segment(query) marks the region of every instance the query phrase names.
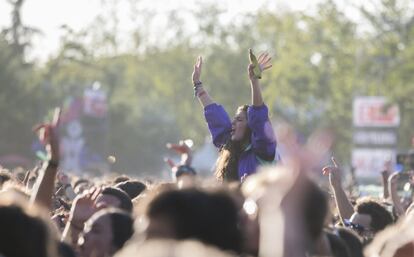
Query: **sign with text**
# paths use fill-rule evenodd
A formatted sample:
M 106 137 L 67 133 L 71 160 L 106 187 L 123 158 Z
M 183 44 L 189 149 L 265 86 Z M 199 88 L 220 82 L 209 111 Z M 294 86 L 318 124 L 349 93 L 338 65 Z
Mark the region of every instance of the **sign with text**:
M 375 96 L 369 96 L 365 97 L 358 97 L 354 99 L 353 106 L 353 123 L 355 127 L 398 127 L 400 122 L 399 107 L 396 105 L 387 106 L 387 101 L 385 97 Z
M 397 136 L 395 132 L 396 131 L 380 131 L 376 130 L 374 131 L 355 131 L 353 134 L 353 140 L 354 144 L 359 145 L 393 145 L 393 146 L 397 144 Z
M 352 165 L 355 169 L 356 176 L 369 177 L 375 176 L 377 177 L 380 172 L 384 169 L 384 165 L 385 161 L 390 160 L 395 160 L 396 151 L 393 149 L 382 149 L 374 148 L 376 149 L 364 148 L 357 148 L 352 150 Z

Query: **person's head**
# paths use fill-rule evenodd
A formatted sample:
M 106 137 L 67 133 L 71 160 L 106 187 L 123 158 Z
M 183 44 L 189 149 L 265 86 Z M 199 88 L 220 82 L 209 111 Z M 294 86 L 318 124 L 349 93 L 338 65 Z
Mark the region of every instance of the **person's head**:
M 128 212 L 132 212 L 132 207 L 133 209 L 131 198 L 122 190 L 118 188 L 112 187 L 106 187 L 100 194 L 97 198 L 95 202 L 98 209 L 101 209 L 105 207 L 116 207 Z
M 13 170 L 13 171 L 16 181 L 20 182 L 18 183 L 23 183 L 26 173 L 24 169 L 20 167 L 18 167 Z
M 238 106 L 235 116 L 232 121 L 231 134 L 231 140 L 234 141 L 240 141 L 238 142 L 249 140 L 250 132 L 248 125 L 247 115 L 248 105 Z
M 178 166 L 173 168 L 173 171 L 175 174 L 176 179 L 178 179 L 183 176 L 194 176 L 196 175 L 196 171 L 191 166 L 187 165 L 180 165 Z
M 132 199 L 133 199 L 139 195 L 147 188 L 145 184 L 137 180 L 128 180 L 130 181 L 126 181 L 118 183 L 115 187 L 120 189 L 127 193 L 131 200 Z
M 210 245 L 207 245 L 199 241 L 195 240 L 182 240 L 178 241 L 174 240 L 148 240 L 150 241 L 138 242 L 132 242 L 125 246 L 122 250 L 117 253 L 116 257 L 129 257 L 133 256 L 146 257 L 192 257 L 233 257 L 238 256 L 233 253 L 227 252 Z
M 225 250 L 231 250 L 237 252 L 241 251 L 242 238 L 241 233 L 238 227 L 238 210 L 234 202 L 226 192 L 212 192 L 208 193 L 197 189 L 186 189 L 182 190 L 174 190 L 163 192 L 157 196 L 150 202 L 146 212 L 149 222 L 147 230 L 147 239 L 161 238 L 178 239 L 178 240 L 189 239 L 197 239 L 205 243 L 216 246 Z
M 1 170 L 0 173 L 0 189 L 4 183 L 12 179 L 12 177 L 10 173 L 11 172 L 9 172 L 6 170 Z
M 101 257 L 112 256 L 117 251 L 122 248 L 125 243 L 133 234 L 133 218 L 127 213 L 120 210 L 110 208 L 108 209 L 101 210 L 94 214 L 85 224 L 85 228 L 79 241 L 80 247 L 80 252 L 82 257 Z
M 346 228 L 338 228 L 336 229 L 336 233 L 345 243 L 350 253 L 350 256 L 355 257 L 363 257 L 363 247 L 362 242 L 360 238 L 355 232 L 350 229 Z
M 388 212 L 386 208 L 376 201 L 371 199 L 363 199 L 358 201 L 354 208 L 354 212 L 349 221 L 347 225 L 355 230 L 361 236 L 365 238 L 370 238 L 378 232 L 382 230 L 387 226 L 393 223 L 392 215 Z
M 119 184 L 117 183 L 125 182 L 131 180 L 131 178 L 125 175 L 122 175 L 118 176 L 114 179 L 113 184 Z
M 64 242 L 58 242 L 58 249 L 59 257 L 77 257 L 76 253 L 72 247 L 68 244 Z
M 412 226 L 414 219 L 414 215 L 405 215 L 399 219 L 397 223 L 392 225 L 377 233 L 371 243 L 364 248 L 364 256 L 395 257 L 410 257 L 414 256 L 414 231 Z
M 326 235 L 328 239 L 330 247 L 331 252 L 331 256 L 336 257 L 351 257 L 350 252 L 345 242 L 338 236 L 332 233 L 326 232 Z
M 319 239 L 321 235 L 325 221 L 326 216 L 328 211 L 327 200 L 324 193 L 315 183 L 308 179 L 308 183 L 304 183 L 304 189 L 303 193 L 304 197 L 303 199 L 304 217 L 304 224 L 306 233 L 310 241 L 314 242 Z
M 251 135 L 251 131 L 248 125 L 247 115 L 248 105 L 244 105 L 237 108 L 236 114 L 232 122 L 231 134 L 231 138 L 227 142 L 220 150 L 219 156 L 217 160 L 215 174 L 218 179 L 222 180 L 233 181 L 239 181 L 238 172 L 238 163 L 239 157 L 241 153 L 244 149 L 250 142 Z
M 76 194 L 80 194 L 84 192 L 85 190 L 89 189 L 91 184 L 89 180 L 85 179 L 78 179 L 73 185 L 73 189 Z
M 29 204 L 17 194 L 9 192 L 8 196 L 2 195 L 0 201 L 0 255 L 11 257 L 24 256 L 29 257 L 46 256 L 57 256 L 56 239 L 52 229 L 47 219 L 47 214 L 42 212 L 34 206 L 27 208 L 23 207 Z M 11 195 L 10 199 L 4 199 Z M 20 199 L 19 202 L 15 199 Z
M 258 216 L 256 212 L 252 212 L 252 208 L 254 209 L 258 206 L 250 199 L 246 199 L 242 192 L 241 184 L 238 180 L 237 182 L 232 182 L 227 184 L 227 187 L 232 198 L 236 205 L 239 210 L 239 227 L 241 231 L 243 239 L 243 253 L 246 253 L 252 256 L 258 256 L 259 246 L 260 230 Z

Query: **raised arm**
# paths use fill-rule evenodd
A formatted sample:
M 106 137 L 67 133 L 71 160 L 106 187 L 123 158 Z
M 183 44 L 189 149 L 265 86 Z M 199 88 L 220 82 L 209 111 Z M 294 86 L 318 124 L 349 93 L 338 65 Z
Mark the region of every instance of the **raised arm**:
M 180 154 L 181 160 L 179 165 L 182 165 L 186 165 L 191 166 L 192 162 L 192 152 L 191 147 L 193 143 L 192 140 L 180 140 L 178 144 L 167 143 L 166 146 L 169 149 L 173 150 L 177 153 Z M 164 159 L 171 168 L 177 166 L 171 159 L 167 158 L 168 159 Z M 189 141 L 189 143 L 186 142 Z
M 213 103 L 215 103 L 214 102 L 208 93 L 204 88 L 202 83 L 200 79 L 202 68 L 202 58 L 203 57 L 199 56 L 196 61 L 192 75 L 192 80 L 194 88 L 194 93 L 197 97 L 199 100 L 202 106 L 205 107 Z
M 87 191 L 82 194 L 77 196 L 74 200 L 72 204 L 68 222 L 66 224 L 64 231 L 63 231 L 61 240 L 76 247 L 79 235 L 84 229 L 84 224 L 97 210 L 95 203 L 96 198 L 100 195 L 101 189 L 99 188 L 94 188 Z
M 258 59 L 256 61 L 256 58 L 253 53 L 251 49 L 249 49 L 249 53 L 250 61 L 251 62 L 248 67 L 248 71 L 250 82 L 251 87 L 251 91 L 252 105 L 255 106 L 261 106 L 264 104 L 261 91 L 259 80 L 261 77 L 261 72 L 262 72 L 272 67 L 271 62 L 271 57 L 267 54 L 269 53 L 264 53 L 260 54 Z
M 386 200 L 388 199 L 390 195 L 389 192 L 388 179 L 390 175 L 392 172 L 391 164 L 391 160 L 387 160 L 384 164 L 384 168 L 382 172 L 381 173 L 383 188 L 383 199 Z
M 271 62 L 271 58 L 267 53 L 261 54 L 257 60 L 250 48 L 249 53 L 250 63 L 248 67 L 248 72 L 251 88 L 252 105 L 249 106 L 247 114 L 248 118 L 248 125 L 252 132 L 251 142 L 253 150 L 262 161 L 270 162 L 274 160 L 276 148 L 276 141 L 273 129 L 269 119 L 268 110 L 263 101 L 259 80 L 262 72 L 272 67 Z
M 58 128 L 60 117 L 60 109 L 56 108 L 53 122 L 49 124 L 42 124 L 35 129 L 39 132 L 39 137 L 41 141 L 45 144 L 47 152 L 48 157 L 48 161 L 44 163 L 43 167 L 40 169 L 39 176 L 34 186 L 34 190 L 31 197 L 31 202 L 36 203 L 42 205 L 48 209 L 52 208 L 51 207 L 52 199 L 54 188 L 55 179 L 59 162 L 59 145 Z
M 230 137 L 231 131 L 231 122 L 230 118 L 222 106 L 215 103 L 207 92 L 204 88 L 202 83 L 200 79 L 202 68 L 202 58 L 203 57 L 199 56 L 196 61 L 192 75 L 192 79 L 194 87 L 194 92 L 204 109 L 204 115 L 208 125 L 213 141 L 214 145 L 219 148 L 225 144 Z
M 400 173 L 399 172 L 395 172 L 389 176 L 388 180 L 389 192 L 395 211 L 398 217 L 404 216 L 405 210 L 401 202 L 399 195 L 398 196 L 397 184 Z
M 342 221 L 345 219 L 350 219 L 353 213 L 354 212 L 353 207 L 348 198 L 345 192 L 342 187 L 341 180 L 341 171 L 334 160 L 333 158 L 334 166 L 328 166 L 323 168 L 323 174 L 325 175 L 329 175 L 329 179 L 331 187 L 333 191 L 335 200 L 339 213 L 340 217 Z

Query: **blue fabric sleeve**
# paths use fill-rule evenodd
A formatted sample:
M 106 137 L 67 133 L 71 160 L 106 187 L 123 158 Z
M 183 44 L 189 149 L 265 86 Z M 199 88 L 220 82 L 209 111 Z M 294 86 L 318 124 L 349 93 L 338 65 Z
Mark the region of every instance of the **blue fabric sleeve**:
M 252 132 L 251 142 L 254 153 L 264 160 L 270 161 L 274 160 L 275 156 L 276 146 L 276 141 L 274 132 L 268 116 L 268 110 L 267 106 L 263 104 L 262 106 L 249 106 L 248 111 L 248 124 Z
M 222 106 L 215 103 L 209 105 L 204 108 L 204 115 L 206 120 L 208 124 L 208 127 L 212 137 L 214 145 L 219 148 L 223 146 L 231 136 L 231 121 L 229 116 Z

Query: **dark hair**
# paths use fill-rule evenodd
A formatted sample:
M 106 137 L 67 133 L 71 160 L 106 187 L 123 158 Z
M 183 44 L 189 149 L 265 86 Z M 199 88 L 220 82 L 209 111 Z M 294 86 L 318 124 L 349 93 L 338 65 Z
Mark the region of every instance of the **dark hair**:
M 346 244 L 350 253 L 350 256 L 355 257 L 364 257 L 363 252 L 363 246 L 362 242 L 357 234 L 350 229 L 346 228 L 337 228 L 336 232 L 339 236 Z
M 60 257 L 77 257 L 76 253 L 75 252 L 71 246 L 64 242 L 58 242 L 58 252 Z
M 0 205 L 0 225 L 1 229 L 0 238 L 0 253 L 5 256 L 24 256 L 29 257 L 46 256 L 44 257 L 50 256 L 50 248 L 52 244 L 52 235 L 49 227 L 45 220 L 33 213 L 28 212 L 18 205 Z
M 176 178 L 178 178 L 183 175 L 187 175 L 194 176 L 196 175 L 196 171 L 191 166 L 187 165 L 181 165 L 177 167 L 176 170 L 175 174 Z
M 101 193 L 101 194 L 105 195 L 110 195 L 115 197 L 120 201 L 120 205 L 119 208 L 128 212 L 132 212 L 133 207 L 131 199 L 126 192 L 118 188 L 112 187 L 106 187 Z
M 129 195 L 130 199 L 133 199 L 139 195 L 146 189 L 146 185 L 143 183 L 137 180 L 128 180 L 130 181 L 126 181 L 118 183 L 115 187 L 120 189 L 127 193 Z
M 127 213 L 122 211 L 116 210 L 109 210 L 109 214 L 112 226 L 113 244 L 117 249 L 118 250 L 122 248 L 125 243 L 125 242 L 129 240 L 133 234 L 133 220 L 131 216 Z
M 324 221 L 325 221 L 328 209 L 327 200 L 323 191 L 313 182 L 313 181 L 309 180 L 304 183 L 305 188 L 303 194 L 304 194 L 303 203 L 302 205 L 304 209 L 304 220 L 305 228 L 309 237 L 313 242 L 319 238 L 323 230 Z
M 237 252 L 241 252 L 242 244 L 242 236 L 238 226 L 238 211 L 234 202 L 226 192 L 204 192 L 197 189 L 186 189 L 182 190 L 172 190 L 161 193 L 152 200 L 148 206 L 147 215 L 150 219 L 167 218 L 171 224 L 172 228 L 174 229 L 175 239 L 182 239 L 195 238 L 205 243 L 213 245 L 225 250 L 231 250 Z
M 331 249 L 331 253 L 333 257 L 354 257 L 352 256 L 351 256 L 348 248 L 345 242 L 338 236 L 329 232 L 326 232 L 326 233 L 329 243 Z
M 216 177 L 220 180 L 231 181 L 239 181 L 238 170 L 238 164 L 240 156 L 243 150 L 242 146 L 251 140 L 251 130 L 247 125 L 245 133 L 242 140 L 238 141 L 234 141 L 230 139 L 220 148 L 219 156 L 217 160 L 215 172 Z M 247 119 L 247 112 L 249 105 L 242 105 L 237 108 L 237 112 L 244 112 Z
M 8 171 L 2 170 L 0 172 L 0 187 L 7 181 L 11 180 L 11 175 Z
M 114 180 L 114 184 L 119 184 L 117 183 L 124 182 L 130 180 L 130 177 L 129 177 L 125 175 L 119 175 L 121 176 L 117 176 Z
M 384 207 L 379 203 L 374 200 L 370 199 L 363 200 L 359 201 L 358 201 L 355 207 L 355 211 L 359 214 L 365 214 L 370 216 L 371 218 L 370 226 L 372 229 L 374 233 L 376 233 L 382 230 L 387 226 L 393 223 L 393 219 L 391 214 L 389 213 L 385 207 Z
M 73 185 L 73 189 L 74 189 L 81 184 L 89 184 L 90 182 L 86 179 L 78 179 Z

